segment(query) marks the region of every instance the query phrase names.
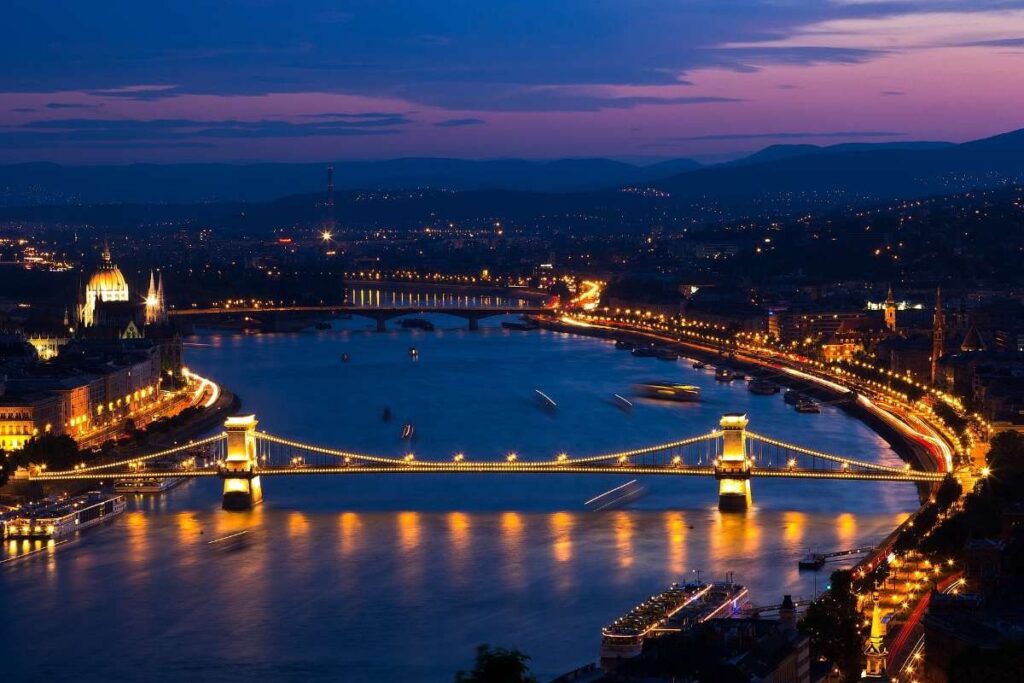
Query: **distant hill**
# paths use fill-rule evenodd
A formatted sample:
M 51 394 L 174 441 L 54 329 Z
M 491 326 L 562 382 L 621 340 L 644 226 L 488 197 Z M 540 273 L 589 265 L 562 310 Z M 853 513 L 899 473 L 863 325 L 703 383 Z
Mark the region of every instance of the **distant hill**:
M 315 192 L 324 188 L 327 162 L 311 164 L 137 164 L 121 166 L 65 166 L 49 163 L 31 163 L 0 166 L 0 205 L 82 203 L 193 203 L 213 201 L 264 201 L 286 195 Z M 643 167 L 607 159 L 568 159 L 552 161 L 502 160 L 479 161 L 441 158 L 405 158 L 385 161 L 335 162 L 335 188 L 364 190 L 426 188 L 461 190 L 508 190 L 538 192 L 564 192 L 597 190 L 638 183 L 649 183 L 701 166 L 695 160 L 677 159 Z
M 876 145 L 839 145 L 824 148 L 807 145 L 775 146 L 739 161 L 707 167 L 679 174 L 658 184 L 678 199 L 684 201 L 699 198 L 751 200 L 772 195 L 834 196 L 834 203 L 937 194 L 1024 181 L 1024 133 L 1023 129 L 990 138 L 960 144 L 938 143 L 895 143 Z
M 953 142 L 911 141 L 909 142 L 862 143 L 844 143 L 826 146 L 821 146 L 809 144 L 778 144 L 767 147 L 751 155 L 729 162 L 725 165 L 745 165 L 813 155 L 833 154 L 856 151 L 872 151 L 902 149 L 907 150 L 917 150 L 934 149 L 955 146 Z
M 636 224 L 754 215 L 780 217 L 793 213 L 867 204 L 881 200 L 950 194 L 972 189 L 1024 183 L 1024 129 L 966 143 L 916 142 L 832 145 L 776 145 L 740 160 L 708 167 L 684 158 L 643 166 L 606 159 L 568 159 L 553 161 L 500 160 L 482 161 L 435 158 L 416 158 L 334 164 L 339 215 L 373 224 L 386 218 L 409 224 L 424 223 L 441 214 L 468 220 L 503 215 L 519 217 L 605 215 L 609 226 L 619 219 Z M 77 167 L 41 163 L 0 166 L 0 206 L 32 208 L 25 211 L 5 210 L 4 215 L 72 215 L 55 209 L 69 205 L 135 204 L 119 213 L 109 206 L 94 215 L 122 221 L 143 211 L 143 205 L 176 204 L 168 215 L 186 214 L 185 205 L 241 202 L 266 206 L 282 197 L 280 220 L 288 222 L 288 211 L 319 212 L 327 164 L 204 164 Z M 414 189 L 426 190 L 403 198 L 358 196 L 368 190 Z M 640 184 L 662 188 L 666 194 L 621 192 L 622 188 Z

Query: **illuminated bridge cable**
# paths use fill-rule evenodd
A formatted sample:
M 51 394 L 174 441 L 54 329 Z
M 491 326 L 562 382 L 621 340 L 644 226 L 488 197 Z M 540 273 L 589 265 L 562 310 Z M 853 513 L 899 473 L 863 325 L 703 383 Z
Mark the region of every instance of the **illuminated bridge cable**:
M 748 439 L 784 449 L 808 456 L 863 469 L 905 475 L 911 472 L 904 468 L 894 467 L 831 454 L 787 443 L 748 431 L 746 435 Z M 940 480 L 945 477 L 945 473 L 939 472 L 926 472 L 915 469 L 914 474 L 923 475 L 925 480 Z
M 188 450 L 216 443 L 225 439 L 227 435 L 223 432 L 212 436 L 149 454 L 98 465 L 83 467 L 73 471 L 79 473 L 85 473 L 132 465 L 176 454 Z
M 533 461 L 515 460 L 518 468 L 538 468 L 556 465 L 561 467 L 615 460 L 619 461 L 653 453 L 675 449 L 694 444 L 718 439 L 722 433 L 718 431 L 671 442 L 629 450 L 584 457 Z M 258 432 L 258 439 L 290 448 L 304 450 L 313 453 L 366 462 L 399 466 L 408 466 L 408 459 L 372 455 L 346 451 L 309 444 L 283 438 L 264 432 Z M 452 463 L 448 460 L 416 461 L 419 467 L 449 467 Z M 475 464 L 490 464 L 500 467 L 507 467 L 507 461 L 484 462 Z M 457 464 L 457 467 L 465 467 L 471 463 L 466 462 Z

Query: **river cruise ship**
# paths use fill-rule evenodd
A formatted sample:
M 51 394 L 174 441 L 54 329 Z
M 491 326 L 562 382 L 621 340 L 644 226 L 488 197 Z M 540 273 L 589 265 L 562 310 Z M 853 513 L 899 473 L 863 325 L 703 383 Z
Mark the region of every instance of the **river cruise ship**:
M 713 618 L 730 617 L 740 612 L 739 601 L 747 595 L 747 588 L 729 581 L 712 583 L 692 582 L 684 584 L 673 583 L 669 589 L 648 599 L 602 629 L 602 640 L 600 652 L 600 665 L 606 671 L 614 669 L 621 660 L 638 656 L 642 651 L 645 640 L 665 633 L 684 631 Z
M 126 506 L 125 498 L 120 495 L 106 495 L 99 492 L 91 492 L 85 495 L 29 505 L 7 521 L 4 528 L 4 538 L 35 538 L 58 539 L 111 519 L 124 511 Z
M 136 494 L 157 494 L 162 493 L 184 482 L 186 478 L 173 476 L 171 477 L 157 477 L 141 479 L 121 479 L 116 481 L 114 485 L 115 491 L 119 493 Z

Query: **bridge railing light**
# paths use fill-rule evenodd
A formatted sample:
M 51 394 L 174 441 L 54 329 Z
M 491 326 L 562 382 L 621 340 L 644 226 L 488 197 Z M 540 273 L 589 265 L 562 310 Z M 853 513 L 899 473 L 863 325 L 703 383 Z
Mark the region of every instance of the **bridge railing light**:
M 568 455 L 565 453 L 559 453 L 556 459 L 558 463 L 563 464 L 567 462 L 568 460 Z

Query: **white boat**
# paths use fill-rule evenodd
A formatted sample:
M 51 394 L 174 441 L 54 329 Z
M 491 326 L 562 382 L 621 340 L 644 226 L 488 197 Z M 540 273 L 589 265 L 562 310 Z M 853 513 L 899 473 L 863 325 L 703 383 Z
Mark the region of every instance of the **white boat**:
M 122 479 L 115 482 L 114 487 L 115 491 L 119 493 L 152 494 L 158 494 L 166 491 L 184 482 L 185 477 L 170 476 L 172 477 L 156 477 L 140 479 Z
M 126 507 L 125 497 L 119 495 L 109 496 L 96 491 L 84 495 L 36 504 L 26 506 L 22 512 L 8 521 L 4 527 L 4 538 L 37 538 L 56 539 L 61 538 L 111 519 L 124 511 Z

